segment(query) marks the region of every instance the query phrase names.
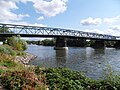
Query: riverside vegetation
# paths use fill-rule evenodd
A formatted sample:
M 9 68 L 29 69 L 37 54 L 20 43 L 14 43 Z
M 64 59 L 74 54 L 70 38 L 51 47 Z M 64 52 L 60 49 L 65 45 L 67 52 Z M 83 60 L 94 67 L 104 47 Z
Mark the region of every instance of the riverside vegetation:
M 27 66 L 15 60 L 15 57 L 18 56 L 23 56 L 27 54 L 23 51 L 27 48 L 26 46 L 26 42 L 20 39 L 20 37 L 12 37 L 7 40 L 7 44 L 3 45 L 0 46 L 0 79 L 2 84 L 6 90 L 120 90 L 120 76 L 118 75 L 114 75 L 111 69 L 109 71 L 107 76 L 100 80 L 95 80 L 88 77 L 84 74 L 82 72 L 74 71 L 71 70 L 66 68 L 41 68 L 38 66 Z

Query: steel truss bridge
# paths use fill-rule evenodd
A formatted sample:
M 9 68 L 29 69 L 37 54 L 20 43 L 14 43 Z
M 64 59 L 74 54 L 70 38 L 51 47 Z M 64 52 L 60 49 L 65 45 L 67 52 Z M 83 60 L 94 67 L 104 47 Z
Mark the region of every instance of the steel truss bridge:
M 108 35 L 102 34 L 92 33 L 80 31 L 73 30 L 67 29 L 55 28 L 47 27 L 31 26 L 23 25 L 7 24 L 0 23 L 0 37 L 10 37 L 16 35 L 20 35 L 22 37 L 58 37 L 73 38 L 77 38 L 88 39 L 103 40 L 109 40 L 114 41 L 118 40 L 119 37 L 115 36 Z M 7 29 L 9 30 L 6 30 Z

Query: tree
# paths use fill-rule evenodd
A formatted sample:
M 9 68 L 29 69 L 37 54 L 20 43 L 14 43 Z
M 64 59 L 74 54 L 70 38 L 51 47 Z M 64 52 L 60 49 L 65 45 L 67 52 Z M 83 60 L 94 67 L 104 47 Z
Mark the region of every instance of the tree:
M 55 44 L 54 39 L 45 39 L 43 40 L 42 41 L 43 45 L 48 46 L 54 46 Z
M 0 34 L 7 33 L 12 33 L 14 32 L 8 30 L 10 29 L 6 27 L 2 28 L 4 27 L 0 27 Z M 4 44 L 7 39 L 7 37 L 0 37 L 0 42 L 1 40 Z
M 7 40 L 7 44 L 11 46 L 16 50 L 23 51 L 27 49 L 27 43 L 23 40 L 19 37 L 21 36 L 16 36 L 18 37 L 14 36 L 13 37 L 9 37 Z

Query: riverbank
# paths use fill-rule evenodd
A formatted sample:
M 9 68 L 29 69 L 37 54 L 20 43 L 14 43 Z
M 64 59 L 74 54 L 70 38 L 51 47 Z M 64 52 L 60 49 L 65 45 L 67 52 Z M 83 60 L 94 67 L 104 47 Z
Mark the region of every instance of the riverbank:
M 101 80 L 95 80 L 86 76 L 83 72 L 78 71 L 74 71 L 70 69 L 66 68 L 41 68 L 37 66 L 33 66 L 29 65 L 29 67 L 25 65 L 30 61 L 37 57 L 33 55 L 28 53 L 15 51 L 16 54 L 6 53 L 0 53 L 0 78 L 1 83 L 0 87 L 2 90 L 6 89 L 7 90 L 120 90 L 120 76 L 118 75 L 114 75 L 110 68 L 110 70 L 105 77 Z M 3 89 L 3 85 L 4 87 Z M 1 87 L 2 86 L 2 89 Z
M 16 55 L 15 60 L 20 62 L 24 64 L 28 64 L 29 62 L 30 61 L 35 59 L 36 58 L 38 57 L 34 55 L 29 53 L 24 54 L 26 55 L 21 56 L 17 56 Z
M 120 76 L 114 76 L 112 72 L 109 72 L 107 77 L 102 80 L 95 80 L 88 77 L 82 72 L 74 71 L 67 68 L 41 68 L 37 66 L 31 67 L 33 66 L 26 67 L 23 63 L 23 61 L 24 60 L 26 60 L 29 56 L 29 60 L 33 59 L 34 55 L 30 54 L 28 54 L 25 56 L 21 58 L 19 57 L 19 61 L 17 62 L 15 60 L 14 61 L 12 56 L 4 54 L 0 54 L 0 66 L 2 67 L 0 70 L 0 74 L 1 84 L 0 86 L 1 90 L 5 90 L 3 89 L 10 90 L 59 90 L 80 90 L 120 90 Z M 23 59 L 22 61 L 20 61 L 22 59 Z M 26 62 L 26 61 L 24 62 L 25 64 Z M 4 89 L 3 87 L 4 85 Z M 17 58 L 18 60 L 18 57 Z
M 32 66 L 26 67 L 27 62 L 29 62 L 29 60 L 34 60 L 32 59 L 36 58 L 36 56 L 28 53 L 24 55 L 20 56 L 13 56 L 1 53 L 0 54 L 1 58 L 0 56 L 0 90 L 46 90 L 47 87 L 46 86 L 43 82 L 45 81 L 45 77 L 44 79 L 45 76 L 41 74 L 39 75 L 38 76 L 35 72 L 35 65 L 34 67 Z M 25 60 L 27 61 L 24 61 Z

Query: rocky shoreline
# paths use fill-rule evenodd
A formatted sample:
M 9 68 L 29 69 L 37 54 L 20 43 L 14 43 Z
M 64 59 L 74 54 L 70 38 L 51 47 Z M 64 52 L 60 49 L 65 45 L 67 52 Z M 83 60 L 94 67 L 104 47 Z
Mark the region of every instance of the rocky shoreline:
M 28 64 L 29 62 L 30 61 L 35 59 L 36 58 L 38 57 L 34 55 L 29 53 L 25 53 L 27 54 L 23 56 L 17 56 L 16 55 L 15 60 L 24 64 Z

